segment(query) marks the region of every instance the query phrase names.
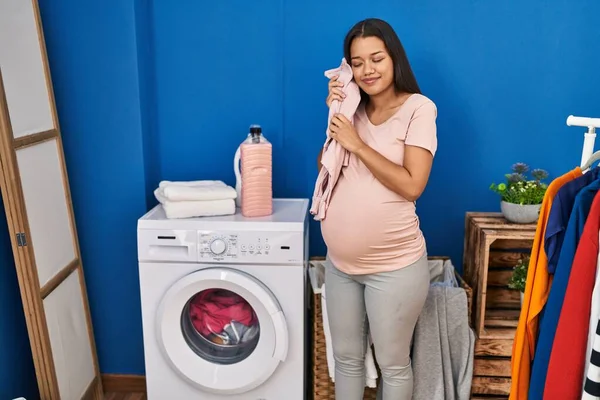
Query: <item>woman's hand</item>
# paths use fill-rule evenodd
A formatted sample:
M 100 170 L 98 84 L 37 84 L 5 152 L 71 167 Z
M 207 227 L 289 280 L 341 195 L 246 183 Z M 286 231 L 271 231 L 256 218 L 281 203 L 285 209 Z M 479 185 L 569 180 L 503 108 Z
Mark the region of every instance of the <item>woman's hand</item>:
M 328 89 L 329 92 L 326 101 L 327 106 L 330 107 L 333 101 L 337 100 L 341 102 L 346 97 L 342 90 L 343 84 L 342 82 L 337 81 L 338 77 L 339 76 L 335 76 L 329 80 Z
M 360 137 L 351 122 L 342 114 L 336 114 L 332 119 L 329 128 L 332 137 L 344 148 L 352 153 L 356 153 L 366 146 L 364 142 Z

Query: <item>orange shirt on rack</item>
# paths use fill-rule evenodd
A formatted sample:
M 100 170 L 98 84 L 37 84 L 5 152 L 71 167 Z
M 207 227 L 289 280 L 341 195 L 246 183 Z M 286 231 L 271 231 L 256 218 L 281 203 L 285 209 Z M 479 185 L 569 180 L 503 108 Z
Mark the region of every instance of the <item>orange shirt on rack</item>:
M 547 266 L 548 262 L 544 247 L 544 236 L 548 218 L 554 198 L 560 188 L 566 183 L 582 175 L 582 170 L 578 167 L 552 181 L 548 188 L 542 203 L 530 257 L 525 291 L 518 324 L 513 344 L 511 364 L 511 388 L 509 400 L 527 400 L 531 371 L 531 363 L 533 359 L 539 323 L 538 317 L 547 301 L 552 277 L 548 273 Z

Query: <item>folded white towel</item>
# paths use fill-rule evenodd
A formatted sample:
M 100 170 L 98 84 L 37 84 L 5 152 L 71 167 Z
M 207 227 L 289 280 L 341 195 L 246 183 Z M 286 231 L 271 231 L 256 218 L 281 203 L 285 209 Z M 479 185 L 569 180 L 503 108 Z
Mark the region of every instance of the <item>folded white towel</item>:
M 216 180 L 198 180 L 196 181 L 160 181 L 158 189 L 159 195 L 167 201 L 191 201 L 235 199 L 237 194 L 234 188 L 225 184 L 224 182 Z
M 166 215 L 167 219 L 176 219 L 228 215 L 233 215 L 236 211 L 235 200 L 231 198 L 210 200 L 171 201 L 165 196 L 163 188 L 159 187 L 154 192 L 156 199 L 161 203 Z
M 215 200 L 193 201 L 174 202 L 168 201 L 162 204 L 164 210 L 167 218 L 172 219 L 215 216 L 230 215 L 235 214 L 236 208 L 234 199 L 227 199 L 223 200 Z
M 218 180 L 203 180 L 181 181 L 175 181 L 163 180 L 159 183 L 159 187 L 172 186 L 211 186 L 215 185 L 226 186 L 225 182 Z
M 321 288 L 321 297 L 322 311 L 323 327 L 326 345 L 326 352 L 329 375 L 333 383 L 335 383 L 335 362 L 333 354 L 330 331 L 326 303 L 326 297 L 325 282 Z M 371 346 L 372 344 L 371 335 L 367 334 L 367 348 L 365 356 L 365 386 L 372 388 L 376 388 L 376 383 L 378 375 Z

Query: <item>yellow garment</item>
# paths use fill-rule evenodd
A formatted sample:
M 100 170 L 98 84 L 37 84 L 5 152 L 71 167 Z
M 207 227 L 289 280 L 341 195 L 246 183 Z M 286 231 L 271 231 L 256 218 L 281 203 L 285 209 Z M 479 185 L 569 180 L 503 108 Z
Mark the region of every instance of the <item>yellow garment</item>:
M 509 400 L 527 400 L 531 373 L 531 363 L 533 359 L 539 322 L 538 317 L 547 301 L 551 283 L 551 277 L 548 273 L 547 268 L 548 261 L 544 248 L 544 236 L 548 218 L 554 198 L 560 188 L 566 183 L 582 175 L 582 170 L 578 167 L 552 181 L 548 187 L 542 203 L 530 257 L 525 291 L 519 320 L 513 344 L 511 364 L 511 388 Z

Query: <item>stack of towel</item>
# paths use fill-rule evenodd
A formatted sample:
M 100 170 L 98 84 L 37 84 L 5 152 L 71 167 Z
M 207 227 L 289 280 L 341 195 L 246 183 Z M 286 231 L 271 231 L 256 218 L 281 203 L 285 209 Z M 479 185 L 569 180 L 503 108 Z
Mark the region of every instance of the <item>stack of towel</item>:
M 216 180 L 201 180 L 197 181 L 161 181 L 158 188 L 154 192 L 156 198 L 162 205 L 168 219 L 229 215 L 235 214 L 235 200 L 237 194 L 234 188 L 225 184 L 224 182 Z

